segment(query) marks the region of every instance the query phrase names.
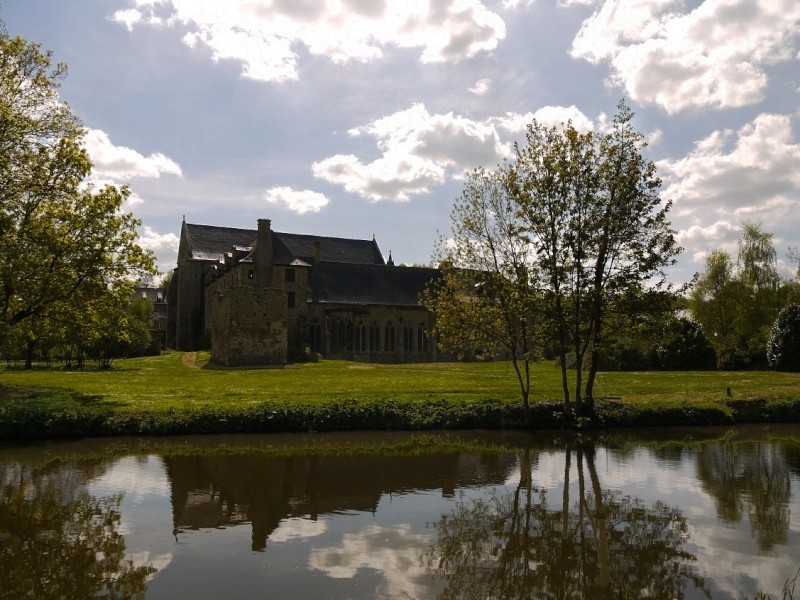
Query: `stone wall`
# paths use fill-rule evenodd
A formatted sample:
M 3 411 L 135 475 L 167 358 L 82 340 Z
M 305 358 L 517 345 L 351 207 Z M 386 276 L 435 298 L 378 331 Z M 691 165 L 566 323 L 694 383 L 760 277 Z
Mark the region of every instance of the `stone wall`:
M 211 336 L 211 357 L 213 361 L 227 366 L 285 364 L 287 360 L 287 320 L 286 297 L 284 290 L 269 288 L 257 290 L 251 285 L 222 286 L 213 284 L 207 289 L 206 302 L 209 309 Z

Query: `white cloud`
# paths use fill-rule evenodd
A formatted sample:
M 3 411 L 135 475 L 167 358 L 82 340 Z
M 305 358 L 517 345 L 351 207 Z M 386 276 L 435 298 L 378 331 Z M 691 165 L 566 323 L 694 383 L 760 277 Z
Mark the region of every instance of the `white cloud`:
M 125 10 L 120 10 L 113 13 L 112 20 L 124 25 L 128 31 L 133 31 L 133 26 L 142 21 L 142 15 L 140 11 L 136 9 L 127 9 Z
M 289 187 L 273 187 L 265 192 L 265 198 L 268 203 L 285 205 L 288 209 L 303 215 L 308 212 L 318 212 L 329 203 L 329 199 L 324 195 L 320 193 L 308 190 L 295 190 Z
M 180 165 L 160 152 L 145 156 L 128 147 L 114 145 L 107 134 L 101 130 L 93 129 L 87 129 L 84 138 L 84 145 L 93 164 L 92 177 L 98 179 L 106 178 L 118 181 L 124 181 L 135 177 L 150 178 L 158 178 L 163 174 L 182 175 Z
M 487 93 L 491 87 L 492 82 L 490 78 L 483 78 L 474 83 L 476 84 L 467 90 L 474 94 L 479 96 L 483 95 Z
M 635 102 L 657 104 L 670 114 L 693 107 L 722 108 L 743 106 L 763 100 L 768 82 L 764 66 L 792 60 L 796 54 L 800 21 L 800 4 L 794 0 L 706 0 L 691 12 L 686 12 L 682 0 L 608 0 L 584 23 L 572 44 L 571 55 L 596 63 L 609 60 L 613 74 L 611 82 L 621 86 Z
M 170 272 L 177 262 L 178 251 L 180 240 L 178 236 L 174 233 L 160 234 L 149 226 L 144 226 L 139 232 L 138 243 L 143 249 L 152 251 L 156 256 L 156 262 L 159 270 L 166 273 Z
M 267 82 L 298 79 L 298 44 L 314 55 L 325 56 L 336 64 L 353 60 L 365 62 L 381 58 L 385 47 L 420 49 L 421 62 L 456 62 L 495 49 L 506 33 L 505 24 L 498 14 L 490 10 L 479 0 L 438 0 L 429 2 L 401 0 L 342 0 L 326 2 L 300 2 L 296 0 L 274 0 L 270 3 L 247 0 L 166 0 L 146 3 L 132 0 L 136 8 L 117 11 L 110 18 L 131 30 L 143 22 L 151 24 L 180 24 L 191 29 L 182 39 L 192 49 L 201 44 L 210 49 L 214 60 L 233 59 L 242 63 L 242 76 Z
M 592 131 L 594 127 L 593 121 L 574 105 L 568 107 L 558 106 L 546 106 L 539 109 L 535 112 L 530 112 L 523 114 L 509 112 L 503 117 L 492 119 L 502 128 L 512 132 L 525 132 L 528 124 L 535 120 L 546 127 L 557 127 L 571 121 L 573 126 L 580 131 Z
M 489 117 L 483 120 L 470 119 L 450 112 L 446 114 L 430 114 L 423 103 L 378 119 L 369 124 L 348 130 L 351 136 L 369 136 L 374 138 L 381 156 L 368 164 L 353 154 L 338 154 L 314 163 L 311 168 L 315 177 L 342 186 L 348 191 L 374 202 L 383 200 L 406 201 L 413 195 L 428 193 L 433 186 L 440 185 L 451 179 L 460 179 L 465 172 L 480 166 L 492 168 L 511 155 L 511 142 L 501 138 L 501 131 L 519 136 L 533 119 L 547 126 L 558 126 L 568 121 L 581 131 L 594 130 L 594 123 L 576 107 L 546 106 L 527 114 L 509 113 L 501 117 Z
M 700 264 L 704 262 L 709 253 L 709 249 L 724 249 L 734 253 L 736 242 L 740 237 L 741 227 L 729 221 L 718 221 L 709 226 L 693 225 L 676 233 L 676 239 L 679 245 L 690 250 L 692 263 Z
M 534 3 L 534 0 L 503 0 L 503 8 L 507 10 L 511 10 L 516 9 L 522 7 L 526 8 L 530 6 Z
M 375 138 L 382 156 L 371 163 L 364 163 L 354 155 L 336 155 L 313 164 L 312 169 L 315 177 L 343 186 L 346 190 L 373 201 L 385 200 L 406 201 L 412 195 L 429 192 L 431 186 L 445 183 L 449 170 L 459 172 L 481 165 L 495 165 L 509 153 L 509 148 L 501 142 L 495 126 L 489 121 L 476 121 L 452 114 L 430 114 L 423 104 L 414 104 L 411 108 L 388 115 L 369 124 L 349 130 L 351 136 L 367 135 Z
M 698 261 L 709 248 L 729 244 L 743 219 L 761 222 L 767 231 L 800 229 L 800 192 L 796 183 L 800 180 L 800 144 L 794 141 L 790 117 L 785 115 L 761 114 L 738 131 L 716 131 L 698 142 L 692 152 L 682 159 L 660 161 L 657 166 L 665 181 L 663 197 L 673 200 L 679 219 L 684 223 L 678 239 Z
M 412 598 L 427 597 L 429 593 L 425 566 L 420 562 L 420 556 L 424 555 L 431 543 L 431 539 L 424 535 L 411 533 L 409 525 L 400 524 L 390 528 L 373 525 L 364 528 L 360 533 L 344 535 L 341 547 L 333 547 L 312 549 L 309 559 L 309 568 L 323 572 L 331 578 L 353 578 L 360 569 L 371 569 L 377 571 L 383 578 L 372 596 L 379 598 Z

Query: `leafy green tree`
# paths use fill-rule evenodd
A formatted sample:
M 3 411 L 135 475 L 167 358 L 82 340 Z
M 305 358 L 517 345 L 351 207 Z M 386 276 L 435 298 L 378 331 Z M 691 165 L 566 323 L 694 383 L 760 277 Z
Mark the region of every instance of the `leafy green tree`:
M 425 291 L 423 301 L 437 317 L 436 328 L 439 346 L 444 350 L 456 353 L 479 350 L 490 353 L 504 352 L 511 358 L 525 411 L 529 409 L 530 377 L 530 364 L 536 358 L 537 316 L 537 299 L 530 286 L 531 258 L 522 232 L 510 181 L 511 173 L 506 165 L 494 171 L 478 169 L 468 176 L 461 196 L 455 203 L 451 213 L 452 237 L 440 241 L 437 250 L 442 276 Z
M 132 214 L 121 212 L 130 190 L 109 185 L 96 189 L 85 183 L 92 166 L 82 142 L 84 131 L 79 120 L 59 98 L 57 90 L 66 73 L 65 64 L 53 64 L 51 53 L 43 51 L 38 44 L 0 32 L 0 338 L 9 332 L 9 328 L 27 320 L 34 320 L 62 310 L 59 306 L 90 290 L 94 297 L 115 300 L 115 295 L 107 291 L 117 282 L 155 272 L 153 256 L 136 243 L 138 222 Z
M 661 343 L 655 350 L 655 359 L 658 367 L 667 370 L 710 370 L 716 366 L 716 356 L 714 350 L 698 323 L 685 318 L 677 318 L 669 321 Z
M 770 367 L 778 370 L 800 372 L 800 305 L 792 304 L 782 309 L 773 325 L 767 347 L 767 359 Z
M 580 133 L 569 122 L 562 128 L 547 128 L 535 122 L 529 125 L 526 146 L 517 148 L 517 159 L 514 165 L 523 238 L 536 258 L 535 287 L 544 291 L 546 314 L 552 331 L 561 365 L 564 402 L 568 410 L 572 410 L 567 355 L 572 355 L 575 363 L 574 400 L 577 414 L 592 414 L 594 398 L 594 385 L 602 351 L 608 342 L 608 326 L 612 317 L 626 314 L 633 316 L 663 309 L 661 303 L 645 302 L 625 305 L 636 295 L 631 293 L 645 289 L 657 292 L 668 289 L 663 268 L 674 263 L 674 257 L 679 251 L 667 215 L 671 205 L 661 200 L 658 194 L 661 182 L 656 173 L 654 164 L 643 156 L 644 136 L 632 128 L 633 112 L 622 102 L 608 134 Z
M 624 318 L 664 312 L 665 266 L 672 264 L 679 250 L 666 216 L 671 204 L 661 202 L 654 164 L 643 157 L 644 137 L 630 126 L 634 114 L 622 102 L 612 128 L 607 134 L 579 133 L 569 122 L 561 128 L 547 128 L 535 122 L 529 126 L 526 146 L 517 148 L 515 160 L 492 171 L 480 169 L 469 178 L 451 216 L 453 234 L 440 254 L 454 269 L 443 277 L 443 287 L 449 291 L 428 306 L 437 312 L 440 339 L 462 341 L 467 336 L 478 336 L 504 345 L 512 356 L 526 406 L 529 384 L 528 366 L 534 341 L 543 330 L 553 342 L 560 363 L 565 407 L 568 414 L 592 415 L 595 380 L 612 321 L 622 323 Z M 575 361 L 574 408 L 568 372 L 570 356 Z M 481 293 L 469 293 L 470 284 Z
M 777 268 L 777 255 L 772 243 L 772 234 L 764 231 L 760 224 L 744 223 L 736 263 L 725 250 L 714 250 L 707 256 L 705 272 L 695 275 L 688 305 L 693 318 L 702 326 L 715 350 L 718 368 L 743 368 L 764 366 L 770 330 L 778 313 L 791 296 L 792 284 L 781 280 Z

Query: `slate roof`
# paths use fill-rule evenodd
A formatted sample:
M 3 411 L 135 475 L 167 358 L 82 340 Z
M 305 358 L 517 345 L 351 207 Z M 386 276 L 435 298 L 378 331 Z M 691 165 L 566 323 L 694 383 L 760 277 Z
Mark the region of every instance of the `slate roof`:
M 185 223 L 187 237 L 189 244 L 190 255 L 193 259 L 222 261 L 225 253 L 235 246 L 253 246 L 257 235 L 257 230 L 193 224 Z
M 432 279 L 440 277 L 440 273 L 437 269 L 416 267 L 400 267 L 388 265 L 371 265 L 344 263 L 320 262 L 312 266 L 309 279 L 309 298 L 313 302 L 369 305 L 402 306 L 419 306 L 421 293 Z
M 319 243 L 319 262 L 370 264 L 384 265 L 384 261 L 377 243 L 373 240 L 364 240 L 297 234 L 274 232 L 273 239 L 273 253 L 275 262 L 280 264 L 289 263 L 297 257 L 307 262 L 313 264 L 315 255 L 315 243 Z
M 297 259 L 310 263 L 314 262 L 316 248 L 314 243 L 319 243 L 319 260 L 328 262 L 383 265 L 384 261 L 376 240 L 362 240 L 277 232 L 273 230 L 273 259 L 276 264 L 290 264 Z M 254 247 L 258 233 L 256 229 L 244 229 L 185 223 L 186 233 L 188 239 L 190 255 L 193 259 L 222 261 L 225 253 L 235 246 Z

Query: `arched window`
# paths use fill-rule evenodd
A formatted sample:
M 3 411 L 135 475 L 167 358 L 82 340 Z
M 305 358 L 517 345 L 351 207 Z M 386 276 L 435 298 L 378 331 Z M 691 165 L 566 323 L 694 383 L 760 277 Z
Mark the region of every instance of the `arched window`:
M 336 341 L 335 348 L 337 352 L 341 352 L 346 351 L 347 347 L 347 324 L 345 320 L 341 319 L 337 319 L 336 324 Z
M 366 331 L 366 327 L 363 322 L 364 321 L 360 321 L 355 325 L 354 332 L 354 352 L 367 352 L 366 338 L 367 340 Z
M 420 323 L 418 327 L 417 334 L 417 352 L 428 352 L 428 343 L 427 332 L 425 329 L 424 324 Z
M 309 330 L 309 341 L 310 349 L 314 352 L 322 353 L 322 344 L 321 325 L 316 318 L 312 323 Z
M 380 350 L 380 346 L 379 327 L 377 322 L 373 321 L 369 329 L 369 348 L 370 352 L 377 352 Z
M 389 352 L 393 352 L 395 349 L 395 330 L 393 325 L 390 321 L 385 327 L 384 338 L 384 351 Z
M 405 325 L 403 328 L 403 352 L 411 352 L 414 350 L 413 337 L 413 328 L 409 325 Z

